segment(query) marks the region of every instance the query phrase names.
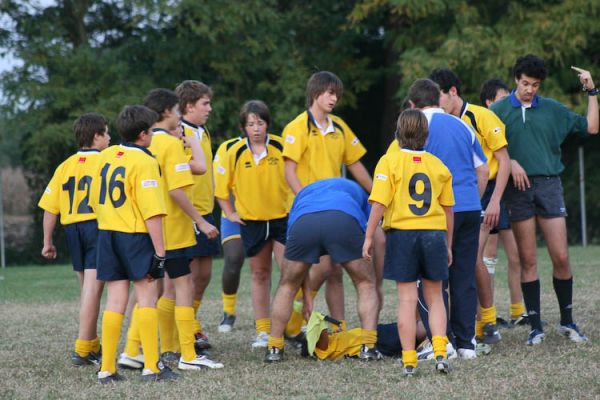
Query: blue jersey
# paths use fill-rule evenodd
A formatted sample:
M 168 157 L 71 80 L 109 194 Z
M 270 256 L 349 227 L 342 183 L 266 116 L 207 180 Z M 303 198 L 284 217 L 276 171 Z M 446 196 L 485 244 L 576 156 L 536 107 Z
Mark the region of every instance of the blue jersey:
M 452 175 L 452 184 L 455 200 L 454 212 L 471 211 L 481 210 L 481 205 L 475 169 L 486 163 L 487 159 L 472 129 L 457 117 L 447 114 L 440 108 L 428 108 L 423 111 L 429 122 L 429 135 L 425 149 L 440 159 L 448 168 Z
M 288 217 L 288 234 L 295 221 L 303 215 L 317 212 L 334 210 L 343 212 L 355 218 L 363 230 L 366 230 L 366 226 L 370 211 L 370 206 L 368 202 L 368 194 L 356 183 L 350 180 L 341 178 L 330 178 L 316 181 L 304 187 L 297 195 L 294 201 Z

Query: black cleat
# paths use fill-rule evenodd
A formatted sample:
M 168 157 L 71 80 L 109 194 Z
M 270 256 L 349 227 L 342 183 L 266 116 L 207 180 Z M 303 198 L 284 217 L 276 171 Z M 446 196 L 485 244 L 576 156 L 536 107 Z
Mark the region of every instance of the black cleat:
M 501 339 L 501 336 L 496 325 L 494 324 L 489 323 L 484 326 L 484 333 L 483 337 L 482 342 L 488 344 L 494 344 L 498 343 Z
M 440 355 L 436 357 L 436 359 L 435 370 L 441 373 L 448 374 L 450 371 L 450 365 L 446 357 Z
M 298 335 L 294 336 L 285 336 L 285 340 L 288 341 L 289 344 L 296 349 L 302 350 L 301 349 L 303 344 L 306 340 L 306 336 L 304 332 L 300 332 Z
M 156 373 L 148 369 L 144 369 L 142 373 L 141 379 L 146 382 L 161 381 L 174 381 L 178 379 L 180 375 L 174 372 L 168 367 L 163 365 L 160 361 L 158 364 L 160 371 Z
M 270 347 L 272 348 L 267 348 L 264 359 L 265 364 L 266 363 L 277 363 L 283 361 L 284 350 L 274 347 Z
M 90 365 L 94 365 L 99 366 L 101 362 L 101 356 L 99 353 L 91 352 L 85 357 L 80 356 L 77 352 L 71 352 L 71 361 L 72 365 L 77 367 Z
M 361 347 L 360 353 L 359 355 L 359 359 L 364 360 L 379 360 L 384 359 L 382 355 L 375 347 L 371 348 L 367 347 L 364 343 Z
M 99 371 L 98 374 L 98 383 L 103 384 L 111 384 L 115 383 L 119 381 L 123 381 L 126 379 L 125 378 L 117 373 L 113 374 L 107 371 Z

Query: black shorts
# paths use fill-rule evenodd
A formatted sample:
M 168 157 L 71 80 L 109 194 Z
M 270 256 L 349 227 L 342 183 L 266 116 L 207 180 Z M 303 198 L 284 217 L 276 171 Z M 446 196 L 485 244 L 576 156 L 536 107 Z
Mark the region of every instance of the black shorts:
M 74 272 L 82 272 L 86 269 L 96 269 L 97 248 L 98 234 L 97 220 L 87 221 L 69 224 L 64 226 L 66 241 L 71 258 Z
M 334 263 L 343 263 L 362 258 L 362 248 L 364 241 L 365 233 L 355 218 L 341 211 L 330 210 L 306 214 L 298 218 L 290 229 L 285 250 L 285 257 L 290 260 L 314 264 L 318 263 L 320 256 L 329 254 Z
M 190 274 L 191 273 L 190 266 L 191 257 L 189 251 L 190 248 L 181 248 L 183 249 L 170 250 L 166 251 L 165 261 L 164 268 L 170 278 L 173 279 Z
M 497 225 L 490 230 L 491 234 L 497 233 L 501 230 L 505 230 L 510 229 L 510 222 L 504 199 L 501 199 L 500 204 L 500 212 L 499 219 Z M 496 186 L 496 179 L 488 181 L 485 191 L 481 200 L 482 210 L 482 216 L 481 221 L 483 224 L 484 211 L 489 204 L 492 195 Z
M 210 239 L 196 227 L 195 223 L 194 225 L 196 240 L 196 245 L 189 248 L 188 253 L 191 257 L 211 257 L 216 256 L 220 254 L 220 240 L 218 236 L 214 239 Z M 207 222 L 215 226 L 215 222 L 214 218 L 211 214 L 207 214 L 202 216 Z
M 154 248 L 150 236 L 146 233 L 127 233 L 104 230 L 99 230 L 98 237 L 97 262 L 97 280 L 110 281 L 125 280 L 136 281 L 146 277 L 150 269 L 153 260 Z
M 434 281 L 441 281 L 449 279 L 446 231 L 436 230 L 399 230 L 391 229 L 386 232 L 386 250 L 384 260 L 384 278 L 398 282 L 414 282 L 421 278 Z
M 247 257 L 252 257 L 259 253 L 261 250 L 269 240 L 274 240 L 284 245 L 286 244 L 287 220 L 287 216 L 283 218 L 267 221 L 260 221 L 242 220 L 246 225 L 240 225 L 240 231 L 245 251 Z
M 505 193 L 505 200 L 510 221 L 522 221 L 537 216 L 548 218 L 566 217 L 567 213 L 564 198 L 562 184 L 559 176 L 529 176 L 530 187 L 523 192 L 515 187 L 512 179 L 509 179 Z

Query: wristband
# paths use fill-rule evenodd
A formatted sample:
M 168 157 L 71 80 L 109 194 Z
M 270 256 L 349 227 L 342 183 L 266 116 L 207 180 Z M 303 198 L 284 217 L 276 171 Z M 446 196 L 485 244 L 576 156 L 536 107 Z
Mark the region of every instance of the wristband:
M 155 254 L 154 253 L 152 260 L 149 271 L 148 270 L 148 275 L 154 279 L 160 279 L 164 277 L 164 266 L 166 258 L 165 257 L 161 257 Z
M 587 92 L 588 96 L 597 96 L 600 92 L 600 90 L 598 88 L 588 89 Z

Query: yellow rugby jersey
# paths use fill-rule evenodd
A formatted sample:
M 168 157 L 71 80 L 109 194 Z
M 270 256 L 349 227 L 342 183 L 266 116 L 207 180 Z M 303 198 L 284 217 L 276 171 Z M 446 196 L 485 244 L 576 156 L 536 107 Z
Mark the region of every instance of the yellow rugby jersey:
M 193 222 L 189 216 L 171 198 L 169 191 L 181 188 L 190 197 L 191 188 L 194 182 L 188 162 L 189 158 L 185 154 L 182 142 L 161 129 L 154 129 L 151 145 L 148 149 L 157 158 L 162 174 L 164 195 L 167 214 L 163 219 L 163 235 L 166 250 L 174 250 L 192 246 L 196 244 Z
M 499 150 L 503 147 L 507 146 L 507 142 L 505 134 L 505 124 L 498 118 L 494 112 L 484 107 L 471 104 L 464 101 L 460 114 L 461 119 L 468 124 L 473 127 L 480 144 L 488 161 L 489 173 L 489 179 L 495 179 L 498 171 L 498 161 L 494 156 L 494 152 Z
M 207 170 L 205 174 L 201 175 L 193 175 L 194 184 L 192 190 L 192 195 L 191 199 L 194 206 L 201 215 L 211 214 L 214 207 L 213 159 L 211 139 L 209 132 L 203 127 L 191 123 L 183 119 L 182 124 L 185 136 L 196 136 L 199 140 L 206 159 L 206 166 Z M 188 157 L 191 157 L 191 149 L 186 148 L 185 152 Z
M 298 163 L 296 172 L 301 184 L 305 186 L 315 181 L 328 178 L 340 177 L 342 164 L 349 165 L 359 161 L 365 154 L 366 150 L 349 126 L 340 118 L 330 114 L 334 132 L 322 134 L 310 113 L 306 111 L 287 124 L 281 136 L 285 139 L 283 156 Z
M 157 161 L 146 148 L 128 143 L 111 146 L 101 153 L 97 172 L 94 177 L 90 196 L 92 205 L 96 212 L 99 229 L 130 233 L 147 233 L 145 220 L 155 216 L 166 214 L 166 209 L 159 166 Z
M 345 331 L 342 331 L 330 334 L 328 340 L 328 347 L 325 351 L 315 347 L 315 355 L 322 360 L 328 359 L 333 360 L 337 360 L 346 357 L 354 357 L 359 356 L 362 345 L 362 328 L 356 328 Z
M 39 201 L 38 206 L 46 211 L 60 216 L 60 223 L 64 225 L 96 219 L 96 215 L 89 203 L 92 180 L 96 173 L 100 157 L 100 151 L 96 149 L 81 149 L 59 165 Z
M 232 146 L 226 154 L 226 161 L 217 170 L 215 175 L 216 189 L 216 197 L 227 200 L 229 196 L 229 190 L 233 192 L 235 199 L 235 208 L 242 219 L 262 221 L 283 218 L 288 214 L 287 203 L 290 190 L 284 175 L 283 143 L 281 138 L 271 134 L 267 134 L 267 150 L 260 159 L 256 160 L 250 148 L 248 139 L 239 141 Z
M 442 206 L 454 206 L 454 197 L 452 187 L 452 176 L 447 167 L 435 156 L 424 151 L 417 151 L 401 149 L 384 155 L 379 161 L 376 168 L 373 186 L 369 201 L 383 204 L 386 208 L 383 225 L 383 229 L 416 230 L 447 230 L 445 214 Z
M 215 189 L 218 179 L 218 171 L 223 168 L 222 163 L 224 162 L 227 152 L 234 144 L 243 139 L 241 136 L 227 140 L 220 145 L 217 150 L 214 156 L 213 163 L 213 170 L 215 173 Z M 224 212 L 222 210 L 221 215 L 226 217 Z

